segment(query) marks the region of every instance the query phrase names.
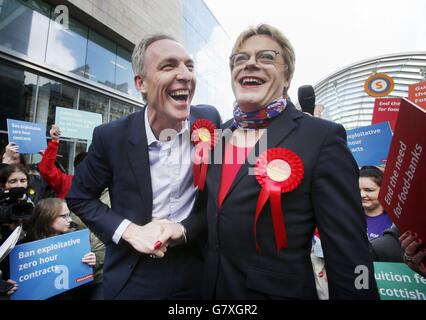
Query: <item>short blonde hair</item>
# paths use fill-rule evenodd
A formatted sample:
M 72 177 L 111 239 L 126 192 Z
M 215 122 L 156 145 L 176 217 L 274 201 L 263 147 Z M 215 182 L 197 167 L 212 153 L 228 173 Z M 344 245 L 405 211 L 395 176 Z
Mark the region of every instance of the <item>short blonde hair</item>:
M 270 25 L 266 24 L 261 24 L 255 27 L 250 27 L 242 32 L 238 37 L 236 41 L 232 50 L 231 56 L 239 51 L 245 41 L 253 36 L 260 35 L 266 35 L 270 37 L 280 45 L 283 51 L 283 56 L 286 67 L 284 70 L 284 74 L 290 85 L 295 69 L 295 53 L 293 47 L 288 39 L 284 35 L 281 31 L 274 27 Z M 286 95 L 289 88 L 285 88 L 283 94 Z M 231 60 L 230 61 L 230 68 L 232 72 L 233 66 Z

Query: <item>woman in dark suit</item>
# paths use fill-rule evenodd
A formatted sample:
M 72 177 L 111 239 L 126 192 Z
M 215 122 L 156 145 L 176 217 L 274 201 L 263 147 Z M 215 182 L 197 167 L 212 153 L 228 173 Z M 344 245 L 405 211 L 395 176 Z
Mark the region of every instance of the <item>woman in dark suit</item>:
M 207 251 L 204 294 L 207 299 L 317 299 L 310 256 L 311 244 L 314 229 L 318 227 L 323 245 L 331 299 L 378 299 L 366 233 L 366 224 L 363 216 L 358 185 L 358 168 L 346 144 L 346 131 L 341 125 L 309 116 L 297 110 L 288 98 L 287 93 L 294 71 L 295 56 L 292 46 L 283 34 L 274 27 L 264 24 L 241 33 L 234 46 L 230 60 L 232 86 L 236 100 L 233 119 L 224 125 L 221 142 L 216 147 L 207 177 L 207 196 L 208 246 Z

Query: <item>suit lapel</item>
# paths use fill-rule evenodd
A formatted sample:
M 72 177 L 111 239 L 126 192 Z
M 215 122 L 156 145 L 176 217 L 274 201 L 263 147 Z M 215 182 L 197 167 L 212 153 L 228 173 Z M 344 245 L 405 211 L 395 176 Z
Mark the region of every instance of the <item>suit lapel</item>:
M 296 110 L 294 106 L 290 102 L 285 111 L 277 117 L 276 121 L 272 122 L 267 131 L 267 143 L 268 149 L 273 148 L 279 145 L 297 126 L 296 120 L 302 117 L 302 113 Z
M 214 203 L 218 205 L 218 197 L 222 171 L 223 167 L 225 147 L 228 141 L 232 137 L 232 132 L 229 126 L 222 128 L 222 135 L 220 141 L 215 149 L 213 153 L 213 158 L 211 166 L 212 173 L 213 179 L 213 189 Z
M 147 109 L 145 106 L 145 109 L 137 114 L 130 125 L 129 132 L 128 147 L 128 155 L 134 177 L 137 181 L 144 206 L 141 210 L 145 209 L 146 214 L 143 222 L 148 223 L 152 218 L 152 211 L 153 201 L 151 177 L 146 133 L 145 126 L 145 121 L 144 117 Z
M 297 111 L 293 105 L 289 103 L 286 109 L 271 123 L 267 129 L 267 148 L 270 149 L 279 145 L 297 126 L 296 119 L 302 117 L 301 113 Z M 224 200 L 225 201 L 228 196 L 242 180 L 242 178 L 248 175 L 248 171 L 250 167 L 254 167 L 256 165 L 249 159 L 257 159 L 261 152 L 267 151 L 265 150 L 260 150 L 260 140 L 259 140 L 247 158 L 245 162 L 241 167 L 234 180 Z M 217 195 L 221 177 L 221 165 L 220 167 L 218 177 L 216 176 L 218 183 L 216 195 Z M 261 139 L 265 139 L 264 135 Z

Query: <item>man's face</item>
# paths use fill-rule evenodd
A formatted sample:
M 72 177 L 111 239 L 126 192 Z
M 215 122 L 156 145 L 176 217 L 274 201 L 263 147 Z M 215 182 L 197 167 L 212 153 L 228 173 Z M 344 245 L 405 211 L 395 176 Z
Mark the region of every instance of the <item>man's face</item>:
M 284 75 L 284 69 L 285 67 L 282 49 L 278 43 L 268 36 L 264 35 L 256 35 L 247 39 L 242 45 L 238 52 L 243 52 L 250 55 L 250 59 L 245 63 L 234 67 L 231 73 L 233 91 L 237 101 L 241 109 L 246 112 L 256 111 L 266 106 L 266 105 L 282 96 L 284 88 L 290 85 Z M 271 50 L 279 52 L 272 63 L 268 64 L 261 63 L 261 61 L 256 62 L 255 56 L 258 52 L 264 50 Z
M 144 75 L 139 75 L 135 76 L 136 88 L 146 96 L 147 103 L 150 107 L 152 120 L 156 125 L 164 129 L 169 128 L 174 129 L 189 117 L 190 106 L 195 90 L 196 82 L 194 70 L 194 62 L 181 45 L 175 41 L 164 39 L 152 43 L 146 50 L 144 62 Z

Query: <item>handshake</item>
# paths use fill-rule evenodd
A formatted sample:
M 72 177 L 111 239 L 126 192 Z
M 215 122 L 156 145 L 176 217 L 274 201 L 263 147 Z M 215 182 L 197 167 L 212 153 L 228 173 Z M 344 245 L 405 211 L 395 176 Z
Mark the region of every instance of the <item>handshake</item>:
M 143 226 L 140 226 L 132 223 L 127 227 L 122 236 L 122 238 L 126 241 L 136 250 L 141 253 L 148 254 L 153 258 L 161 258 L 165 256 L 168 246 L 174 246 L 186 242 L 186 228 L 181 224 L 164 219 L 162 220 L 155 220 Z

